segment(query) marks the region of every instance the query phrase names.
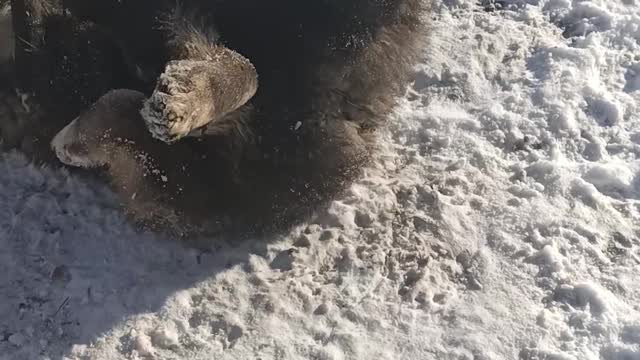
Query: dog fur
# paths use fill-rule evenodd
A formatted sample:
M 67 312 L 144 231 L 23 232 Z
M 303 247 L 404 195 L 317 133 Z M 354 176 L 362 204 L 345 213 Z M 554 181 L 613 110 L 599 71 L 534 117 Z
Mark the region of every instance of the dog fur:
M 170 145 L 153 138 L 146 127 L 139 111 L 152 93 L 147 85 L 132 85 L 130 90 L 110 91 L 86 111 L 74 108 L 80 115 L 53 142 L 61 160 L 76 158 L 76 165 L 101 168 L 135 219 L 154 228 L 177 229 L 186 235 L 193 232 L 251 234 L 278 231 L 294 224 L 345 189 L 370 158 L 374 142 L 373 131 L 384 123 L 409 81 L 422 41 L 426 36 L 427 5 L 422 0 L 271 0 L 185 1 L 176 13 L 176 4 L 166 1 L 100 0 L 92 1 L 66 1 L 77 23 L 89 21 L 112 41 L 121 57 L 124 67 L 114 70 L 130 82 L 148 83 L 159 77 L 173 59 L 189 60 L 222 45 L 250 60 L 259 75 L 256 93 L 243 105 L 225 116 L 224 127 L 206 126 Z M 62 88 L 71 89 L 77 85 L 72 82 Z M 196 20 L 192 13 L 206 14 Z M 80 59 L 77 68 L 86 60 Z

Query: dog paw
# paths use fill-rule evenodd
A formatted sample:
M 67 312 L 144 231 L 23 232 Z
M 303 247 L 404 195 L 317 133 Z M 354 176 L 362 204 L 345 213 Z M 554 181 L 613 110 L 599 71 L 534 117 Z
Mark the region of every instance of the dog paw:
M 234 51 L 221 47 L 215 47 L 215 54 L 205 60 L 179 60 L 169 62 L 159 78 L 153 93 L 145 102 L 141 114 L 148 129 L 155 138 L 168 143 L 172 143 L 186 136 L 193 134 L 193 130 L 220 123 L 223 128 L 227 127 L 221 119 L 244 105 L 255 95 L 258 85 L 257 73 L 250 61 Z
M 206 69 L 210 64 L 206 61 L 193 61 L 186 60 L 170 62 L 158 80 L 156 87 L 150 98 L 145 101 L 141 114 L 152 136 L 167 143 L 172 143 L 187 135 L 194 129 L 204 126 L 214 118 L 214 101 L 211 97 L 210 82 Z

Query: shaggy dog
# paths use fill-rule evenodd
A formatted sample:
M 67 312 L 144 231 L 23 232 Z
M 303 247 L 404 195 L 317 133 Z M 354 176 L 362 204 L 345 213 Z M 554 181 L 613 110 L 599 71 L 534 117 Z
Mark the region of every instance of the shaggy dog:
M 32 63 L 48 64 L 35 77 L 34 94 L 45 110 L 59 118 L 79 115 L 55 136 L 52 145 L 58 158 L 67 165 L 101 170 L 136 220 L 151 227 L 189 235 L 194 232 L 251 234 L 282 230 L 298 221 L 346 188 L 371 156 L 373 131 L 385 120 L 408 83 L 424 31 L 425 4 L 420 0 L 236 0 L 186 1 L 179 6 L 169 1 L 65 0 L 68 15 L 46 15 L 42 21 L 44 38 Z M 85 104 L 98 100 L 85 111 Z

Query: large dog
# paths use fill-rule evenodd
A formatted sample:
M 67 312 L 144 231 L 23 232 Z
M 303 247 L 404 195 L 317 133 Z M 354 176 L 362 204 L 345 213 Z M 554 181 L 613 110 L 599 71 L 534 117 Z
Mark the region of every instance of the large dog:
M 29 34 L 43 34 L 35 44 L 32 64 L 41 64 L 33 72 L 32 90 L 50 117 L 76 119 L 59 132 L 52 144 L 58 158 L 70 166 L 101 168 L 135 218 L 147 224 L 170 229 L 249 232 L 281 229 L 295 222 L 346 187 L 370 157 L 373 131 L 384 121 L 408 83 L 425 30 L 426 5 L 420 0 L 240 0 L 184 1 L 181 6 L 170 1 L 134 0 L 65 0 L 66 13 L 49 13 L 40 20 L 30 22 L 42 28 Z

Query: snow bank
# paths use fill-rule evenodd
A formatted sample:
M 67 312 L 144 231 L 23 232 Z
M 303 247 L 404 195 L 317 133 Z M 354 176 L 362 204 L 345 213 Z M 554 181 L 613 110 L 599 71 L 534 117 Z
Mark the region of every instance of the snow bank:
M 344 196 L 304 225 L 280 237 L 239 243 L 218 241 L 209 252 L 198 253 L 170 240 L 132 232 L 102 187 L 75 175 L 32 168 L 16 154 L 3 156 L 0 166 L 0 359 L 508 359 L 615 360 L 640 358 L 640 90 L 640 4 L 633 1 L 583 0 L 511 0 L 478 6 L 474 0 L 435 0 L 433 31 L 415 82 L 387 130 L 381 133 L 380 154 L 361 180 Z

